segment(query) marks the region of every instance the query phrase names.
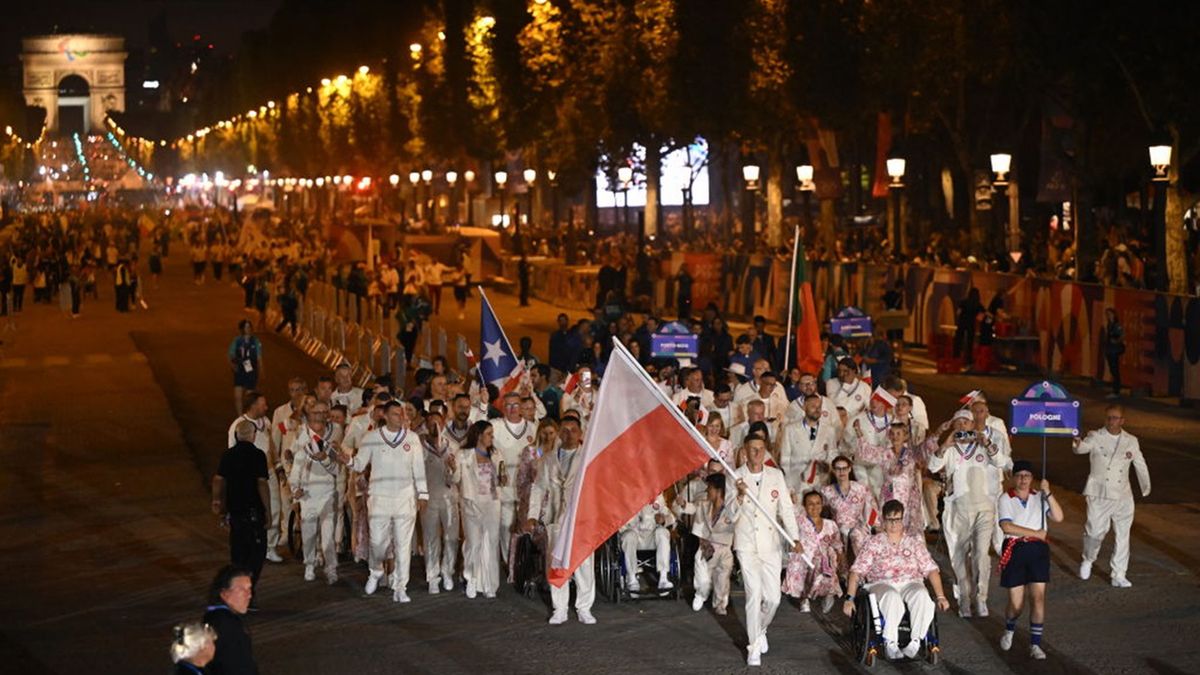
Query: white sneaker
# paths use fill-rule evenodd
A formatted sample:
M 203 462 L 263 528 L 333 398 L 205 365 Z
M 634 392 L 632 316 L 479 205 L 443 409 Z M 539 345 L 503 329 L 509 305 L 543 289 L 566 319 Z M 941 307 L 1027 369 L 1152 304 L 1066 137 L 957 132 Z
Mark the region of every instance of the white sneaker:
M 449 574 L 442 579 L 443 584 L 443 588 L 447 591 L 452 591 L 454 588 L 454 583 L 453 579 Z
M 971 608 L 969 602 L 960 602 L 959 607 L 958 613 L 961 618 L 972 618 L 972 613 Z
M 701 610 L 705 602 L 705 598 L 697 594 L 693 599 L 692 603 L 692 607 L 693 611 L 697 612 Z
M 896 642 L 889 642 L 885 644 L 885 657 L 889 660 L 898 660 L 903 657 L 903 653 Z
M 1014 635 L 1014 631 L 1005 630 L 1002 634 L 1000 641 L 1000 646 L 1001 650 L 1006 651 L 1010 650 L 1013 642 Z
M 910 640 L 908 644 L 901 650 L 904 657 L 911 659 L 916 657 L 920 649 L 920 640 Z
M 304 580 L 310 582 L 316 580 L 315 567 L 312 565 L 306 565 L 304 572 Z
M 1132 587 L 1132 583 L 1128 579 L 1124 577 L 1113 577 L 1111 581 L 1111 586 L 1119 588 L 1128 588 Z
M 327 584 L 331 586 L 336 584 L 338 580 L 338 575 L 336 570 L 327 570 L 325 574 L 326 578 Z
M 659 581 L 657 586 L 659 590 L 669 590 L 674 588 L 673 584 L 668 578 L 664 577 L 660 577 Z
M 282 563 L 283 559 L 274 549 L 268 548 L 266 555 L 266 560 L 273 563 Z
M 761 666 L 761 654 L 756 644 L 748 647 L 747 666 Z
M 439 594 L 441 590 L 439 583 L 440 582 L 436 579 L 428 583 L 428 591 L 431 595 L 435 594 Z
M 989 615 L 989 611 L 987 605 L 985 601 L 978 601 L 976 607 L 976 616 L 982 618 L 987 618 Z
M 800 613 L 811 613 L 810 601 L 807 599 L 803 599 L 800 605 Z
M 634 580 L 627 583 L 627 590 L 631 593 L 640 593 L 640 584 L 635 580 Z
M 587 625 L 593 625 L 597 623 L 597 621 L 590 611 L 589 609 L 577 610 L 577 617 L 580 623 Z
M 1084 580 L 1088 580 L 1090 578 L 1092 569 L 1092 562 L 1086 561 L 1086 560 L 1081 562 L 1079 569 L 1079 575 L 1080 579 Z
M 829 595 L 824 598 L 822 605 L 822 612 L 827 614 L 833 609 L 835 602 L 835 596 Z
M 393 601 L 397 602 L 402 604 L 411 602 L 410 598 L 407 594 L 405 590 L 399 589 L 394 591 L 393 596 Z
M 468 580 L 466 586 L 466 597 L 469 599 L 473 599 L 476 597 L 477 593 L 474 582 L 473 580 Z
M 769 644 L 767 640 L 766 634 L 765 632 L 760 635 L 757 645 L 758 645 L 758 651 L 762 654 L 768 653 L 769 649 Z
M 564 623 L 568 620 L 568 615 L 565 610 L 561 612 L 555 611 L 552 615 L 549 620 L 549 625 L 560 625 Z
M 1043 649 L 1038 645 L 1031 645 L 1030 650 L 1030 657 L 1035 660 L 1045 660 L 1047 656 Z
M 363 592 L 367 595 L 375 593 L 378 588 L 381 577 L 382 579 L 382 574 L 371 573 L 367 581 Z
M 485 592 L 483 596 L 487 599 L 495 599 L 496 597 L 496 593 L 494 592 Z

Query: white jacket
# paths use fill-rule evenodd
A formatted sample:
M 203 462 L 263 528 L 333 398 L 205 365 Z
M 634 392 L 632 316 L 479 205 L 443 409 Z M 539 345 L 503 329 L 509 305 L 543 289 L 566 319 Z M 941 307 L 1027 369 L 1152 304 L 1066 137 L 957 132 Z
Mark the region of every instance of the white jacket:
M 320 496 L 333 493 L 337 487 L 340 470 L 340 466 L 333 457 L 337 447 L 336 428 L 330 424 L 324 437 L 320 437 L 306 425 L 299 427 L 291 447 L 293 455 L 292 465 L 288 480 L 294 490 L 302 490 L 311 496 Z M 327 457 L 321 461 L 313 458 L 323 450 Z
M 1124 430 L 1116 437 L 1104 428 L 1089 433 L 1073 451 L 1077 454 L 1090 454 L 1090 472 L 1083 494 L 1089 497 L 1108 499 L 1120 499 L 1132 496 L 1129 474 L 1130 464 L 1135 469 L 1143 497 L 1150 495 L 1151 485 L 1148 469 L 1137 438 Z
M 567 500 L 582 467 L 582 447 L 570 451 L 559 448 L 542 456 L 537 479 L 530 488 L 529 509 L 525 519 L 541 519 L 548 527 L 557 524 L 559 518 L 565 514 Z M 542 502 L 547 496 L 545 508 L 542 511 Z
M 362 473 L 369 465 L 371 469 L 369 494 L 372 499 L 400 500 L 415 507 L 417 500 L 428 500 L 429 496 L 426 480 L 423 443 L 414 432 L 406 429 L 400 432 L 399 442 L 393 447 L 384 438 L 391 440 L 397 435 L 385 428 L 369 431 L 358 441 L 358 450 L 352 462 L 352 470 Z
M 725 502 L 714 518 L 710 503 L 705 500 L 695 515 L 692 533 L 699 538 L 715 544 L 722 545 L 727 547 L 732 546 L 735 536 L 735 522 L 730 508 L 729 501 Z M 754 508 L 751 503 L 750 508 Z
M 772 521 L 778 521 L 794 542 L 799 539 L 799 532 L 793 503 L 782 472 L 773 467 L 764 466 L 761 481 L 758 486 L 750 476 L 748 463 L 737 469 L 734 474 L 727 504 L 735 524 L 734 548 L 738 551 L 756 552 L 761 556 L 781 556 L 784 549 L 784 540 Z M 739 478 L 745 482 L 748 494 L 743 501 L 739 502 L 736 490 L 736 482 Z M 766 511 L 765 514 L 753 504 L 748 495 L 755 496 Z
M 831 399 L 836 407 L 843 407 L 848 413 L 847 420 L 853 420 L 868 407 L 871 395 L 871 387 L 859 377 L 852 385 L 843 385 L 837 377 L 829 379 L 826 383 L 826 395 Z
M 537 425 L 524 419 L 514 424 L 502 418 L 490 421 L 493 431 L 493 445 L 495 452 L 493 459 L 499 469 L 501 461 L 507 478 L 507 485 L 500 488 L 500 499 L 506 502 L 515 502 L 517 498 L 515 486 L 522 452 L 529 446 L 534 444 Z
M 815 463 L 819 462 L 830 463 L 837 454 L 837 435 L 832 425 L 825 422 L 824 418 L 814 426 L 809 426 L 807 419 L 803 418 L 799 421 L 786 425 L 781 433 L 778 446 L 780 465 L 790 489 L 795 492 L 802 483 L 814 481 L 825 472 L 813 474 L 816 470 Z M 812 432 L 815 428 L 816 435 L 814 440 Z M 810 481 L 809 476 L 815 476 Z
M 673 527 L 676 521 L 661 494 L 652 501 L 644 506 L 624 525 L 619 529 L 622 533 L 629 530 L 635 530 L 642 534 L 648 534 L 654 532 L 659 527 Z M 660 526 L 655 519 L 658 515 L 664 516 L 665 522 Z

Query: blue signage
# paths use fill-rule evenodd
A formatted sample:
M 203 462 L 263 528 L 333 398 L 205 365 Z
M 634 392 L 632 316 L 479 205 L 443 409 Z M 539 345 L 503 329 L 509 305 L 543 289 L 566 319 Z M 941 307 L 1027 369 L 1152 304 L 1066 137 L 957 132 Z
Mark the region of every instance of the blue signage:
M 839 311 L 831 320 L 831 332 L 849 338 L 870 337 L 873 333 L 872 318 L 856 307 L 848 306 Z
M 1043 381 L 1029 386 L 1022 397 L 1012 399 L 1011 404 L 1012 412 L 1011 433 L 1015 435 L 1029 435 L 1075 437 L 1079 436 L 1080 405 L 1079 401 L 1072 399 L 1061 385 L 1048 381 Z
M 694 334 L 682 323 L 675 321 L 663 325 L 656 333 L 651 336 L 651 356 L 656 357 L 685 358 L 694 358 L 698 356 L 698 337 Z

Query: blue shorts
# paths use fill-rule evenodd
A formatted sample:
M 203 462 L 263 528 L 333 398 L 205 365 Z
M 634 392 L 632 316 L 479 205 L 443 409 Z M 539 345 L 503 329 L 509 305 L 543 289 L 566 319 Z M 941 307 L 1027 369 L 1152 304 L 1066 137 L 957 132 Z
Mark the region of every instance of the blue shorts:
M 1000 586 L 1006 588 L 1020 587 L 1030 583 L 1048 583 L 1050 574 L 1050 557 L 1048 544 L 1044 541 L 1023 541 L 1015 539 L 1006 539 L 1004 548 L 1013 547 L 1010 558 L 1001 573 Z

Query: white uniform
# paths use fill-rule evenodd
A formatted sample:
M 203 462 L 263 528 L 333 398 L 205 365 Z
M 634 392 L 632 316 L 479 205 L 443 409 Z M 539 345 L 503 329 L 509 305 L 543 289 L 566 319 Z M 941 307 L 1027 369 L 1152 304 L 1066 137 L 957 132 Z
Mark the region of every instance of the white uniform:
M 695 596 L 701 605 L 712 592 L 712 605 L 714 609 L 723 610 L 728 604 L 730 585 L 730 580 L 734 559 L 732 548 L 734 540 L 735 523 L 727 502 L 714 514 L 708 500 L 700 501 L 693 522 L 692 533 L 702 540 L 702 544 L 696 553 L 694 565 L 694 578 Z M 705 557 L 704 542 L 712 547 L 711 557 Z
M 871 387 L 862 378 L 856 378 L 853 384 L 844 384 L 835 376 L 826 382 L 826 396 L 832 400 L 835 407 L 843 407 L 847 412 L 847 420 L 853 420 L 868 407 L 871 395 Z
M 724 407 L 719 407 L 714 404 L 710 411 L 710 415 L 712 414 L 719 415 L 722 419 L 726 430 L 730 429 L 733 425 L 733 407 L 732 402 Z
M 656 569 L 658 573 L 660 588 L 667 587 L 670 568 L 670 529 L 675 523 L 675 517 L 660 494 L 651 502 L 643 507 L 633 518 L 620 528 L 619 537 L 628 573 L 627 584 L 631 590 L 638 591 L 640 586 L 637 575 L 637 551 L 642 550 L 656 550 Z M 661 515 L 664 519 L 664 524 L 658 524 L 656 517 Z
M 521 456 L 524 449 L 533 444 L 537 425 L 524 419 L 516 423 L 509 422 L 504 417 L 490 421 L 493 431 L 493 445 L 496 451 L 495 459 L 498 469 L 502 469 L 507 478 L 506 484 L 499 488 L 500 505 L 500 523 L 496 541 L 500 547 L 501 558 L 507 566 L 509 551 L 509 536 L 512 530 L 517 499 L 516 484 Z
M 345 406 L 349 414 L 353 414 L 363 407 L 363 389 L 358 387 L 352 387 L 346 392 L 340 392 L 335 389 L 331 395 L 331 406 L 341 405 Z
M 580 449 L 567 450 L 561 447 L 554 452 L 543 454 L 537 480 L 531 486 L 527 519 L 541 519 L 546 525 L 549 550 L 553 550 L 561 530 L 559 518 L 565 515 L 567 501 L 576 484 L 581 470 Z M 593 556 L 589 555 L 576 569 L 572 576 L 576 586 L 576 611 L 590 611 L 595 598 L 595 581 Z M 551 598 L 555 614 L 566 614 L 570 591 L 569 584 L 565 583 L 560 587 L 551 586 Z M 542 511 L 543 500 L 546 507 Z
M 294 498 L 299 502 L 304 563 L 308 568 L 317 565 L 318 539 L 326 573 L 331 580 L 335 580 L 337 563 L 336 550 L 335 523 L 338 517 L 337 500 L 337 484 L 340 473 L 340 466 L 333 457 L 336 447 L 335 428 L 327 424 L 324 435 L 319 435 L 306 425 L 300 427 L 291 447 L 293 460 L 289 478 Z M 326 454 L 325 459 L 317 461 L 313 455 Z
M 423 443 L 405 428 L 395 433 L 384 427 L 365 434 L 358 442 L 358 451 L 353 460 L 352 469 L 361 473 L 370 465 L 371 471 L 367 509 L 369 518 L 370 546 L 369 568 L 371 576 L 377 579 L 383 575 L 383 564 L 390 544 L 395 544 L 396 564 L 392 588 L 397 592 L 403 592 L 407 584 L 411 563 L 411 548 L 418 501 L 427 501 L 429 497 L 425 474 Z
M 831 398 L 814 394 L 821 399 L 821 422 L 833 425 L 835 431 L 840 431 L 841 427 L 840 417 Z M 798 422 L 805 417 L 804 404 L 806 397 L 801 395 L 790 403 L 785 411 L 784 418 L 785 423 Z
M 765 410 L 764 419 L 775 419 L 777 423 L 782 420 L 789 404 L 786 393 L 781 385 L 777 384 L 769 396 L 764 398 L 759 393 L 757 384 L 752 380 L 741 384 L 734 390 L 733 403 L 735 424 L 745 420 L 747 416 L 747 406 L 749 402 L 757 400 L 764 403 Z
M 1117 436 L 1104 429 L 1089 432 L 1075 450 L 1075 454 L 1090 454 L 1090 471 L 1084 491 L 1087 502 L 1087 519 L 1084 532 L 1083 559 L 1086 563 L 1093 563 L 1098 556 L 1102 542 L 1111 526 L 1114 532 L 1115 543 L 1110 563 L 1112 579 L 1125 579 L 1129 560 L 1129 536 L 1135 509 L 1129 474 L 1131 464 L 1136 472 L 1143 497 L 1149 496 L 1151 489 L 1150 475 L 1137 438 L 1123 430 Z
M 848 441 L 855 444 L 857 449 L 857 434 L 853 427 L 856 420 L 862 432 L 864 441 L 867 445 L 881 447 L 890 447 L 888 434 L 891 424 L 894 420 L 894 416 L 888 413 L 878 417 L 865 408 L 856 418 L 850 418 L 850 425 L 845 432 Z M 879 501 L 884 480 L 884 476 L 882 467 L 862 461 L 856 458 L 854 466 L 855 477 L 870 488 L 877 501 Z
M 268 552 L 274 551 L 279 545 L 281 537 L 282 500 L 279 479 L 274 466 L 268 466 L 268 483 L 270 504 L 268 505 L 269 517 L 266 530 Z M 265 416 L 256 420 L 243 414 L 234 420 L 228 429 L 227 440 L 227 447 L 231 447 L 236 443 L 235 432 L 236 426 L 243 420 L 251 422 L 255 426 L 256 432 L 253 442 L 255 446 L 259 448 L 270 461 L 271 436 L 269 424 Z
M 500 543 L 501 491 L 498 487 L 499 470 L 498 461 L 494 457 L 483 462 L 477 461 L 478 451 L 472 447 L 455 451 L 456 465 L 451 479 L 459 486 L 463 507 L 465 536 L 464 549 L 464 577 L 467 581 L 469 594 L 474 591 L 493 596 L 499 587 L 499 559 Z
M 948 447 L 941 457 L 931 453 L 928 462 L 928 470 L 933 473 L 945 470 L 950 487 L 944 503 L 943 525 L 956 582 L 954 589 L 960 608 L 966 608 L 971 600 L 986 607 L 991 567 L 988 550 L 997 522 L 995 506 L 1001 492 L 1003 472 L 1011 468 L 1011 461 L 997 442 L 995 454 L 990 454 L 980 442 L 960 443 L 956 442 Z M 968 568 L 968 556 L 972 562 Z
M 793 504 L 782 471 L 766 465 L 760 474 L 751 474 L 747 463 L 735 471 L 732 482 L 743 480 L 749 494 L 755 496 L 766 510 L 766 515 L 752 503 L 748 496 L 742 504 L 733 496 L 727 502 L 735 527 L 734 547 L 742 572 L 742 578 L 746 596 L 746 617 L 749 645 L 753 649 L 760 637 L 764 636 L 781 601 L 781 578 L 784 550 L 784 540 L 772 522 L 777 520 L 794 541 L 800 538 Z
M 580 386 L 568 393 L 564 393 L 560 402 L 560 413 L 572 410 L 577 411 L 580 416 L 582 429 L 585 435 L 591 418 L 596 398 L 596 390 Z
M 672 402 L 678 406 L 682 406 L 687 399 L 693 397 L 698 397 L 701 399 L 700 403 L 702 410 L 710 410 L 714 404 L 714 395 L 712 391 L 706 388 L 702 388 L 700 392 L 693 392 L 685 388 L 677 391 L 671 398 Z
M 749 428 L 751 424 L 749 421 L 742 421 L 731 428 L 729 432 L 729 440 L 735 455 L 744 443 L 746 436 L 749 435 Z M 768 436 L 768 445 L 774 445 L 778 436 L 778 427 L 774 424 L 762 419 L 767 428 Z
M 811 426 L 806 417 L 799 421 L 786 425 L 780 435 L 779 452 L 780 468 L 783 472 L 790 492 L 797 498 L 802 498 L 807 491 L 817 489 L 828 481 L 828 466 L 837 454 L 837 437 L 831 424 L 824 423 L 824 419 Z
M 458 450 L 458 444 L 446 438 L 444 432 L 439 435 L 436 447 L 425 444 L 425 464 L 426 480 L 429 493 L 429 503 L 421 516 L 421 522 L 426 564 L 426 582 L 435 590 L 440 579 L 448 590 L 453 588 L 453 578 L 458 554 L 459 512 L 459 491 L 454 478 L 446 465 L 447 456 Z

